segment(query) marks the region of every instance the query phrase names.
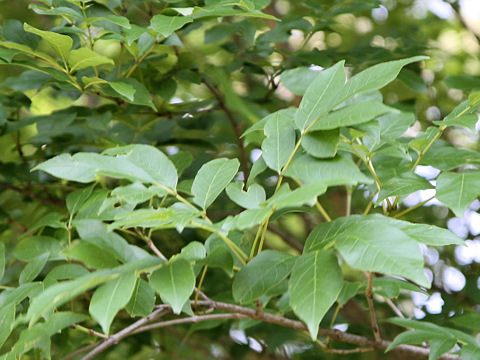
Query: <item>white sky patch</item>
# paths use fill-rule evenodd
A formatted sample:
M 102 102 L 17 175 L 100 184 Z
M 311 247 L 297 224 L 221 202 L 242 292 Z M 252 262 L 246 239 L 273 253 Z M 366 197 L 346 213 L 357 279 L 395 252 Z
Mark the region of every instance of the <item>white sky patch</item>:
M 371 13 L 373 19 L 378 22 L 384 22 L 388 17 L 388 10 L 385 6 L 381 5 L 379 7 L 372 10 Z
M 475 236 L 480 234 L 480 214 L 474 211 L 467 210 L 464 215 L 465 221 L 471 234 Z
M 430 297 L 424 304 L 428 313 L 433 314 L 437 314 L 441 313 L 443 305 L 444 305 L 444 301 L 441 296 L 442 295 L 438 292 L 434 292 Z
M 420 190 L 413 193 L 407 196 L 403 201 L 403 202 L 407 207 L 411 207 L 430 198 L 436 194 L 436 190 L 434 189 L 428 189 L 424 190 Z M 442 205 L 441 201 L 440 203 L 435 197 L 423 206 Z
M 252 149 L 250 153 L 250 159 L 252 162 L 253 163 L 257 161 L 262 155 L 262 150 L 258 149 Z
M 464 219 L 455 217 L 454 218 L 450 218 L 447 222 L 447 226 L 449 230 L 453 232 L 456 235 L 462 238 L 466 238 L 468 236 L 469 232 L 465 222 Z
M 438 17 L 442 19 L 450 19 L 454 18 L 454 12 L 451 6 L 447 2 L 440 0 L 427 0 L 428 9 L 434 14 Z
M 466 240 L 464 245 L 460 246 L 456 246 L 455 251 L 455 259 L 459 265 L 468 265 L 474 262 L 480 263 L 480 240 Z
M 432 179 L 436 178 L 439 174 L 440 170 L 431 166 L 417 165 L 414 171 L 415 173 L 416 174 L 426 179 Z

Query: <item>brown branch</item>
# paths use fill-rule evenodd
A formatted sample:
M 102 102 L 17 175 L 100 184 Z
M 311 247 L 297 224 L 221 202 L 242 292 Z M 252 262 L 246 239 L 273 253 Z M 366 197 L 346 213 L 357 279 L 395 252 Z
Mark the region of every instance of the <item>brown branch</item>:
M 33 192 L 27 189 L 21 188 L 6 182 L 0 182 L 0 187 L 17 192 L 32 199 L 40 201 L 50 205 L 63 207 L 65 204 L 63 200 L 57 198 L 53 199 L 43 198 L 45 197 L 40 196 Z
M 69 354 L 61 359 L 62 360 L 68 360 L 72 359 L 81 354 L 95 348 L 101 344 L 101 341 L 99 341 L 81 348 Z
M 91 359 L 108 348 L 116 344 L 125 337 L 141 332 L 149 331 L 154 329 L 181 324 L 194 323 L 204 321 L 223 319 L 239 319 L 248 318 L 266 322 L 304 332 L 308 331 L 307 327 L 303 322 L 291 319 L 265 312 L 259 312 L 255 309 L 249 308 L 227 303 L 210 300 L 197 301 L 197 306 L 229 312 L 225 314 L 198 315 L 186 318 L 175 319 L 146 325 L 148 323 L 153 321 L 170 312 L 171 308 L 167 305 L 157 306 L 157 310 L 148 316 L 143 318 L 110 337 L 106 340 L 96 345 L 95 349 L 81 359 L 86 360 Z M 350 351 L 361 352 L 375 350 L 386 350 L 392 342 L 382 340 L 378 341 L 361 336 L 343 332 L 338 330 L 321 328 L 317 335 L 329 337 L 337 341 L 360 346 L 361 348 L 352 350 L 330 349 L 337 353 L 347 353 Z M 423 359 L 429 357 L 430 349 L 411 345 L 401 345 L 391 350 L 392 353 L 403 354 L 410 359 Z M 438 359 L 443 360 L 460 360 L 459 355 L 449 354 L 445 354 Z M 62 360 L 72 359 L 72 354 Z M 77 350 L 76 354 L 82 353 Z M 89 351 L 84 349 L 82 352 Z
M 170 306 L 164 306 L 159 308 L 147 316 L 139 320 L 125 328 L 119 332 L 111 336 L 106 340 L 101 343 L 90 352 L 81 359 L 84 360 L 93 359 L 94 357 L 108 348 L 116 344 L 121 340 L 126 337 L 130 335 L 137 329 L 152 321 L 157 319 L 161 317 L 170 312 Z
M 268 230 L 272 232 L 274 234 L 278 236 L 287 244 L 292 248 L 296 250 L 301 254 L 303 251 L 303 245 L 297 240 L 291 236 L 291 235 L 275 226 L 270 223 L 268 226 Z
M 365 294 L 366 296 L 369 308 L 371 326 L 375 339 L 377 342 L 381 342 L 381 337 L 375 313 L 373 301 L 373 294 L 372 290 L 374 273 L 370 272 L 367 277 L 368 277 L 368 283 Z
M 227 106 L 223 98 L 216 88 L 211 84 L 204 79 L 201 80 L 214 96 L 217 100 L 220 107 L 225 113 L 230 122 L 232 128 L 234 132 L 239 150 L 240 154 L 240 158 L 241 168 L 244 174 L 244 183 L 246 184 L 249 174 L 249 169 L 247 159 L 246 152 L 243 140 L 241 136 L 241 132 L 237 122 L 233 114 Z

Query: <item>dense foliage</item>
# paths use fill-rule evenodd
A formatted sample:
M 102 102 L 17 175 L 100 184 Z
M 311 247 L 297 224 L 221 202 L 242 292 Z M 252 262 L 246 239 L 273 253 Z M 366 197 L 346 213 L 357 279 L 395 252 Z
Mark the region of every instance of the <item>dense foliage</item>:
M 410 16 L 411 2 L 360 1 L 178 0 L 154 1 L 134 0 L 43 0 L 20 2 L 17 10 L 8 1 L 0 2 L 3 17 L 0 35 L 0 187 L 1 235 L 0 252 L 0 358 L 113 359 L 301 358 L 390 359 L 418 358 L 471 360 L 480 358 L 478 302 L 480 294 L 475 264 L 466 270 L 467 288 L 457 295 L 446 284 L 441 266 L 454 263 L 453 249 L 463 249 L 468 235 L 446 229 L 447 219 L 475 213 L 480 193 L 480 154 L 476 149 L 475 129 L 480 105 L 479 78 L 438 64 L 459 64 L 462 54 L 451 60 L 428 43 L 428 37 L 440 37 L 443 27 L 455 26 L 479 43 L 460 15 L 458 3 L 449 8 L 458 18 L 448 26 L 430 13 L 428 31 L 417 32 L 421 22 Z M 446 305 L 437 315 L 424 313 L 414 299 L 434 293 L 445 297 Z M 444 72 L 449 89 L 433 75 Z M 411 203 L 417 194 L 430 194 Z

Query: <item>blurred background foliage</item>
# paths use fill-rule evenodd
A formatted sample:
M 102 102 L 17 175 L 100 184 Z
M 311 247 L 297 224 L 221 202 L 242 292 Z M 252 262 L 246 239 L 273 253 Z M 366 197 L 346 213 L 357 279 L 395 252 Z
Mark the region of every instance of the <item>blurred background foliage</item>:
M 286 89 L 280 82 L 282 72 L 301 66 L 319 70 L 344 58 L 352 74 L 379 62 L 422 54 L 430 55 L 430 60 L 408 66 L 394 83 L 382 90 L 385 104 L 416 113 L 416 123 L 408 130 L 414 134 L 446 115 L 474 89 L 480 88 L 480 5 L 479 1 L 405 0 L 310 0 L 302 1 L 255 1 L 267 13 L 282 20 L 242 17 L 206 18 L 187 25 L 152 48 L 148 61 L 139 62 L 132 77 L 141 81 L 153 96 L 151 106 L 123 106 L 125 102 L 113 97 L 82 93 L 71 86 L 50 82 L 51 75 L 11 65 L 8 51 L 0 49 L 0 237 L 10 254 L 39 221 L 63 216 L 65 195 L 75 189 L 75 184 L 55 181 L 43 173 L 29 173 L 33 165 L 62 152 L 99 151 L 117 144 L 148 143 L 164 149 L 183 172 L 182 179 L 191 179 L 202 164 L 215 156 L 238 156 L 237 141 L 230 122 L 236 122 L 239 133 L 271 112 L 298 103 L 301 98 Z M 130 337 L 101 357 L 105 359 L 199 359 L 216 358 L 235 359 L 302 358 L 387 359 L 389 355 L 362 354 L 330 355 L 310 343 L 306 336 L 266 324 L 250 327 L 250 321 L 240 321 L 237 329 L 229 329 L 228 324 L 199 324 L 192 327 L 178 327 Z M 441 250 L 425 248 L 426 263 L 434 280 L 433 295 L 399 296 L 401 310 L 417 318 L 457 327 L 476 335 L 480 329 L 480 240 L 475 239 L 480 233 L 480 203 L 476 200 L 462 218 L 456 217 L 437 201 L 407 214 L 408 220 L 445 226 L 468 241 L 466 246 L 448 247 Z M 153 16 L 168 7 L 203 6 L 213 1 L 189 0 L 150 1 L 136 0 L 100 0 L 88 2 L 87 17 L 104 16 L 112 13 L 128 17 L 132 25 L 130 30 L 104 21 L 92 25 L 93 49 L 115 61 L 117 65 L 102 65 L 102 71 L 109 80 L 126 71 L 118 63 L 136 64 L 132 53 L 145 54 L 155 40 L 143 30 Z M 23 31 L 23 21 L 40 29 L 54 29 L 63 34 L 74 34 L 78 19 L 74 16 L 53 16 L 47 1 L 3 0 L 0 4 L 0 38 L 43 48 L 37 37 Z M 307 234 L 318 220 L 314 215 L 290 214 L 272 226 L 267 235 L 268 248 L 291 249 L 284 242 L 300 247 Z M 369 335 L 366 302 L 352 301 L 344 307 L 337 320 L 354 333 Z M 194 230 L 186 230 L 180 235 L 168 230 L 156 234 L 155 241 L 166 255 L 175 253 L 188 242 L 206 237 Z M 65 331 L 55 337 L 52 346 L 58 354 L 67 354 L 91 339 L 87 334 Z M 442 138 L 460 148 L 478 149 L 478 133 L 464 128 L 450 128 Z M 345 189 L 335 189 L 322 196 L 322 202 L 331 215 L 344 215 Z M 220 293 L 227 290 L 228 277 L 222 271 L 212 270 L 212 279 L 205 286 L 207 292 Z M 215 220 L 239 210 L 224 197 L 208 215 Z M 11 255 L 2 284 L 6 285 L 17 278 L 24 264 Z M 249 134 L 246 140 L 249 165 L 258 157 L 261 139 Z M 427 190 L 415 193 L 403 201 L 410 207 L 432 195 Z M 368 200 L 359 195 L 353 199 L 352 213 L 361 212 Z M 65 228 L 48 228 L 44 235 L 66 238 Z M 272 185 L 274 173 L 268 171 L 259 176 L 262 182 Z M 383 325 L 390 339 L 399 330 L 391 325 Z M 55 6 L 74 7 L 68 1 L 52 0 Z M 379 318 L 389 316 L 389 309 L 378 306 Z M 424 176 L 435 177 L 435 168 L 424 167 Z M 179 185 L 188 191 L 191 181 L 185 180 Z

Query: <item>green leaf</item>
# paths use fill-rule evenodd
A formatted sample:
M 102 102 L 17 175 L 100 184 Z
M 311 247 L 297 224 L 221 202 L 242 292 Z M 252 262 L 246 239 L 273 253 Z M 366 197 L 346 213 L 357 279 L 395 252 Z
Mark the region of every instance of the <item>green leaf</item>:
M 87 201 L 91 194 L 94 188 L 94 184 L 93 186 L 89 186 L 85 188 L 77 190 L 69 194 L 66 198 L 66 205 L 69 212 L 71 216 L 75 215 L 84 203 Z
M 312 82 L 318 74 L 318 71 L 313 70 L 307 67 L 299 67 L 287 70 L 283 72 L 280 77 L 281 83 L 291 92 L 296 95 L 304 95 L 307 89 Z
M 404 332 L 395 337 L 393 341 L 386 350 L 387 352 L 398 346 L 403 344 L 416 345 L 426 342 L 432 339 L 435 335 L 431 332 L 419 330 L 413 330 Z
M 424 80 L 418 74 L 413 71 L 406 68 L 403 68 L 399 74 L 398 79 L 403 82 L 406 86 L 410 88 L 410 89 L 419 93 L 426 94 L 428 90 Z
M 339 109 L 320 118 L 308 131 L 323 130 L 328 130 L 347 126 L 358 125 L 369 121 L 378 116 L 392 111 L 392 108 L 389 107 L 378 101 L 369 101 L 363 102 L 357 102 Z
M 464 212 L 473 201 L 477 198 L 480 193 L 480 172 L 476 171 L 477 172 L 461 173 L 457 173 L 447 172 L 440 174 L 437 179 L 436 188 L 437 189 L 436 198 L 448 207 L 459 217 L 463 217 Z
M 289 283 L 290 305 L 296 315 L 307 324 L 312 340 L 317 338 L 319 324 L 328 310 L 336 300 L 339 295 L 343 285 L 341 270 L 336 257 L 333 252 L 318 250 L 297 257 Z
M 152 17 L 150 26 L 152 30 L 159 33 L 165 37 L 167 37 L 177 30 L 184 26 L 184 25 L 193 21 L 193 18 L 190 16 L 168 16 L 159 14 Z
M 259 208 L 261 204 L 265 202 L 266 198 L 265 191 L 263 187 L 257 184 L 253 184 L 249 187 L 247 191 L 243 191 L 243 182 L 235 182 L 229 184 L 226 189 L 226 192 L 230 199 L 240 206 L 249 209 Z
M 35 34 L 39 36 L 47 42 L 51 48 L 55 50 L 62 58 L 65 62 L 68 57 L 73 44 L 73 41 L 71 37 L 53 32 L 40 30 L 30 25 L 25 23 L 24 26 L 24 30 L 31 33 Z
M 303 155 L 295 158 L 292 163 L 285 172 L 285 176 L 298 179 L 303 183 L 309 184 L 315 182 L 324 184 L 328 186 L 343 185 L 349 184 L 354 185 L 358 183 L 372 183 L 373 181 L 361 172 L 355 163 L 348 157 L 338 156 L 330 160 L 319 160 L 307 155 Z
M 380 202 L 386 198 L 392 196 L 403 196 L 408 195 L 416 191 L 420 190 L 429 189 L 433 188 L 429 182 L 423 178 L 417 175 L 410 172 L 406 172 L 401 174 L 397 177 L 392 178 L 382 184 L 382 187 L 380 191 L 378 196 L 377 203 Z
M 151 287 L 146 281 L 142 279 L 138 279 L 131 297 L 125 308 L 131 316 L 140 316 L 144 317 L 148 315 L 152 312 L 155 302 L 155 292 Z
M 112 82 L 108 82 L 108 85 L 119 94 L 124 97 L 130 102 L 134 101 L 135 90 L 136 91 L 134 87 L 128 83 L 121 81 L 110 81 Z
M 346 76 L 344 66 L 344 61 L 341 61 L 326 70 L 321 71 L 307 89 L 296 113 L 295 120 L 296 125 L 302 132 L 320 117 L 330 111 L 333 107 L 339 103 L 339 98 L 341 98 L 345 83 Z
M 178 315 L 182 310 L 183 306 L 192 293 L 195 286 L 195 276 L 191 264 L 187 261 L 181 258 L 174 261 L 154 272 L 150 278 L 150 284 L 160 296 L 164 302 L 172 306 L 173 312 Z
M 136 144 L 126 146 L 113 148 L 106 151 L 102 154 L 90 153 L 78 153 L 72 156 L 67 154 L 60 155 L 38 165 L 31 171 L 38 170 L 42 170 L 54 176 L 61 178 L 85 183 L 93 181 L 96 177 L 97 173 L 116 178 L 120 178 L 152 184 L 158 183 L 168 187 L 175 188 L 178 179 L 175 167 L 168 158 L 160 151 L 154 147 L 147 145 Z
M 415 115 L 411 113 L 397 111 L 393 111 L 388 113 L 377 118 L 380 125 L 380 135 L 382 139 L 388 139 L 395 140 L 402 136 L 405 132 L 415 121 Z
M 26 298 L 34 295 L 40 292 L 44 288 L 40 282 L 34 282 L 32 283 L 28 283 L 20 285 L 18 287 L 5 290 L 0 295 L 0 310 L 7 306 L 12 305 L 17 305 Z
M 122 274 L 134 271 L 140 273 L 152 270 L 161 267 L 164 261 L 156 257 L 149 257 L 144 259 L 132 262 L 113 269 L 102 270 L 88 274 L 72 280 L 59 283 L 51 286 L 34 298 L 31 303 L 26 316 L 26 320 L 33 324 L 43 315 L 62 305 L 66 302 L 80 294 L 85 292 L 92 288 L 108 281 L 116 279 Z
M 265 208 L 251 209 L 241 212 L 236 218 L 236 227 L 240 230 L 248 229 L 263 222 L 265 219 L 272 211 L 270 207 Z
M 427 59 L 427 56 L 416 56 L 414 57 L 381 63 L 371 67 L 355 75 L 349 80 L 345 87 L 345 92 L 342 98 L 347 99 L 356 94 L 362 92 L 380 89 L 395 79 L 403 67 L 408 64 Z
M 20 274 L 19 279 L 19 284 L 22 284 L 32 282 L 39 274 L 47 262 L 49 258 L 50 253 L 46 253 L 41 255 L 27 264 Z
M 442 355 L 450 350 L 456 345 L 457 341 L 455 338 L 449 338 L 446 337 L 442 338 L 435 338 L 431 340 L 430 345 L 430 349 L 429 360 L 434 360 L 438 359 Z
M 461 353 L 461 359 L 464 360 L 477 360 L 480 356 L 480 347 L 468 344 L 469 345 L 462 346 Z
M 155 196 L 162 196 L 167 195 L 166 191 L 158 187 L 152 186 L 148 188 L 141 183 L 135 183 L 125 186 L 116 187 L 111 193 L 111 195 L 120 199 L 125 202 L 135 204 L 141 203 L 146 201 Z
M 317 183 L 304 185 L 292 191 L 278 192 L 268 200 L 268 204 L 272 207 L 279 209 L 285 207 L 289 207 L 300 206 L 306 204 L 312 206 L 315 204 L 317 197 L 325 192 L 327 188 L 327 186 L 321 182 Z
M 88 67 L 92 67 L 109 64 L 114 66 L 114 61 L 106 56 L 103 56 L 87 48 L 79 48 L 71 51 L 68 57 L 68 61 L 70 68 L 71 72 L 78 70 L 84 69 Z
M 189 261 L 197 261 L 205 258 L 206 256 L 206 251 L 205 246 L 201 243 L 197 241 L 194 241 L 189 243 L 189 244 L 182 248 L 181 253 L 179 256 Z
M 473 132 L 477 131 L 475 129 L 476 124 L 478 121 L 478 115 L 476 114 L 465 114 L 465 115 L 458 117 L 454 117 L 446 119 L 442 121 L 433 121 L 434 124 L 447 127 L 454 126 L 467 127 Z
M 258 121 L 244 132 L 241 137 L 244 137 L 248 135 L 257 131 L 263 131 L 265 124 L 271 120 L 271 119 L 278 118 L 282 118 L 286 120 L 279 120 L 281 121 L 290 120 L 290 122 L 292 122 L 296 112 L 296 109 L 292 108 L 285 108 L 287 109 L 282 109 L 272 113 L 263 118 L 262 120 Z
M 234 299 L 240 303 L 250 303 L 260 298 L 284 280 L 291 272 L 295 259 L 293 256 L 279 251 L 271 250 L 265 250 L 255 257 L 244 267 L 238 272 L 234 279 L 232 287 L 233 295 Z
M 114 318 L 120 309 L 122 309 L 129 301 L 135 287 L 137 278 L 135 272 L 128 272 L 116 278 L 105 283 L 95 291 L 90 302 L 89 312 L 96 321 L 101 325 L 103 332 L 107 335 L 109 334 L 110 326 Z
M 295 146 L 295 131 L 293 126 L 292 119 L 284 115 L 284 113 L 277 112 L 275 116 L 269 119 L 264 126 L 264 131 L 266 138 L 262 143 L 262 149 L 263 153 L 262 155 L 268 167 L 280 173 L 283 166 L 287 161 L 292 153 Z
M 97 269 L 102 269 L 113 268 L 120 265 L 113 256 L 97 245 L 82 241 L 75 244 L 71 247 L 63 252 L 67 257 L 81 262 L 90 268 Z
M 267 169 L 267 166 L 263 158 L 263 157 L 260 156 L 254 163 L 251 169 L 249 177 L 247 183 L 247 187 L 250 187 L 257 176 Z
M 335 156 L 337 152 L 337 148 L 340 141 L 340 133 L 338 129 L 332 129 L 334 130 L 320 131 L 312 131 L 308 133 L 303 137 L 302 146 L 307 153 L 315 157 L 322 158 L 330 158 Z
M 465 90 L 477 89 L 480 88 L 480 79 L 478 76 L 474 76 L 465 74 L 459 75 L 450 75 L 445 77 L 444 82 L 447 87 L 456 89 Z
M 384 217 L 374 217 L 350 216 L 345 218 L 340 218 L 328 223 L 321 224 L 315 228 L 306 240 L 304 252 L 307 252 L 334 246 L 347 263 L 357 269 L 405 277 L 425 287 L 430 287 L 430 283 L 424 274 L 423 267 L 423 255 L 417 241 L 398 228 L 392 226 L 388 218 L 384 221 Z
M 5 247 L 3 243 L 4 242 L 0 242 L 0 282 L 2 279 L 4 274 L 5 266 Z
M 202 208 L 204 209 L 208 208 L 235 176 L 239 167 L 239 161 L 236 159 L 219 158 L 211 161 L 202 166 L 195 177 L 191 191 L 194 196 L 193 201 Z
M 9 305 L 1 308 L 0 311 L 0 348 L 2 346 L 9 336 L 14 327 L 15 316 L 15 312 L 16 308 L 14 304 Z

